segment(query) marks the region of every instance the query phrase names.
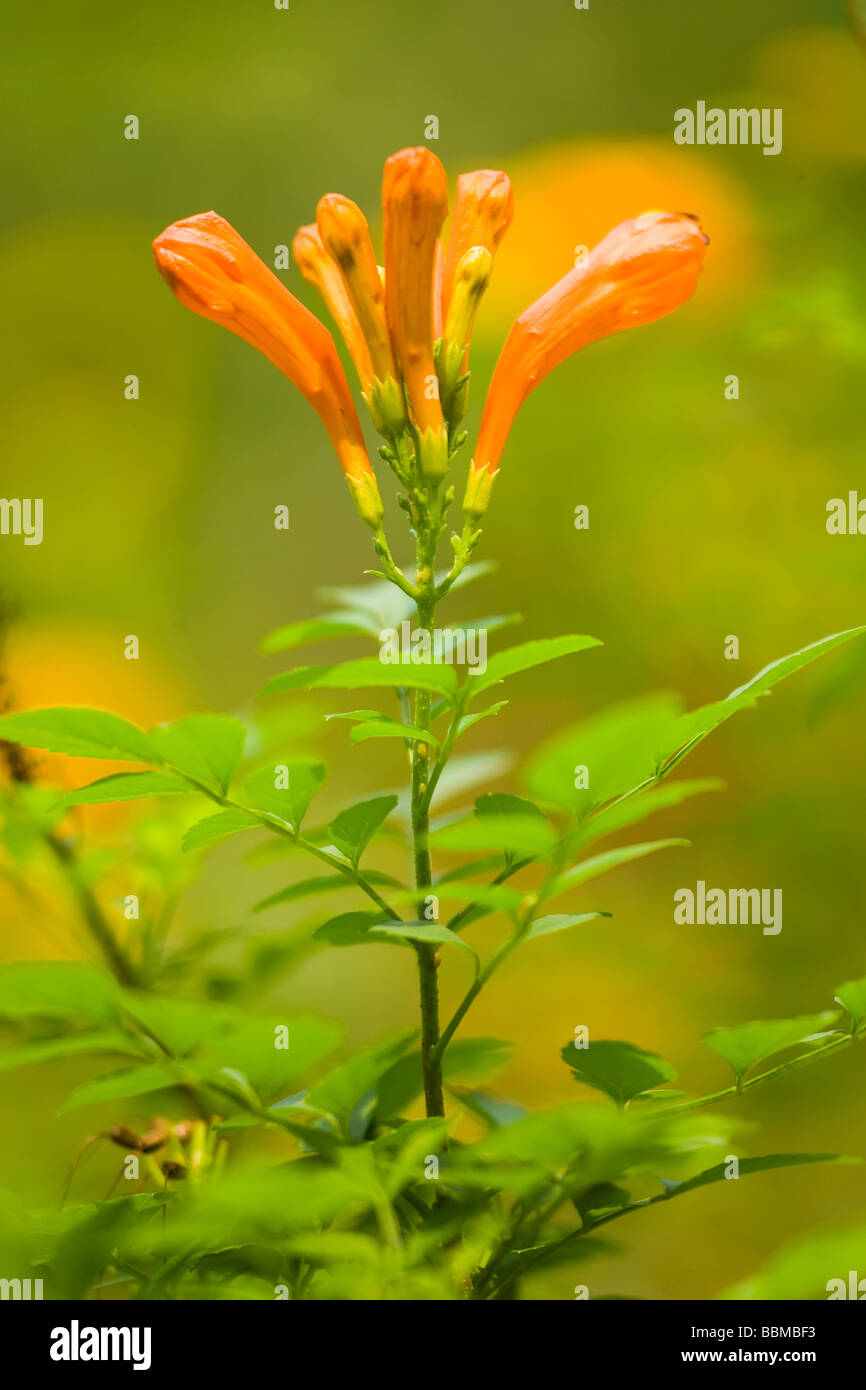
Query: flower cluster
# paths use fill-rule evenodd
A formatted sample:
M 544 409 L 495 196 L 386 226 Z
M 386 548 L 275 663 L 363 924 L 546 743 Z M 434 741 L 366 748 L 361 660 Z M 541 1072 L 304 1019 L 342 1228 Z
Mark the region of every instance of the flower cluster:
M 366 217 L 356 204 L 342 195 L 328 194 L 319 201 L 315 222 L 298 230 L 292 249 L 300 272 L 320 292 L 352 358 L 372 421 L 384 441 L 379 450 L 411 496 L 435 495 L 464 436 L 460 429 L 467 403 L 469 350 L 475 316 L 491 275 L 495 253 L 513 217 L 512 188 L 506 174 L 482 169 L 458 178 L 455 210 L 447 243 L 441 238 L 448 211 L 447 178 L 440 160 L 425 146 L 401 150 L 386 161 L 383 183 L 384 267 L 378 265 Z M 496 367 L 484 408 L 477 447 L 469 471 L 463 509 L 472 523 L 484 514 L 511 425 L 522 402 L 555 366 L 592 341 L 667 315 L 690 297 L 695 287 L 707 240 L 695 216 L 650 211 L 620 224 L 515 321 Z M 158 267 L 184 306 L 230 329 L 269 357 L 316 409 L 329 433 L 360 515 L 380 533 L 383 507 L 350 389 L 332 336 L 319 320 L 294 297 L 225 220 L 210 211 L 172 224 L 153 242 Z

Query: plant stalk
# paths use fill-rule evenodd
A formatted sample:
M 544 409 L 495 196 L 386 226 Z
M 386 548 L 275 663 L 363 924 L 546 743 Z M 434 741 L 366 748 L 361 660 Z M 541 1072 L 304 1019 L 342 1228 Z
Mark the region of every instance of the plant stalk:
M 426 1110 L 428 1117 L 445 1116 L 441 1059 L 438 1053 L 439 1031 L 438 950 L 433 943 L 416 944 L 419 969 L 419 984 L 422 1030 L 421 1048 Z M 415 885 L 418 892 L 417 912 L 419 921 L 425 920 L 425 902 L 432 884 L 432 867 L 429 843 L 429 816 L 428 787 L 430 768 L 429 745 L 416 742 L 413 750 L 411 795 Z M 420 533 L 418 542 L 417 611 L 418 627 L 431 633 L 431 651 L 435 608 L 432 556 L 428 555 L 429 538 Z M 416 692 L 414 720 L 416 727 L 429 731 L 431 711 L 430 691 L 420 689 Z

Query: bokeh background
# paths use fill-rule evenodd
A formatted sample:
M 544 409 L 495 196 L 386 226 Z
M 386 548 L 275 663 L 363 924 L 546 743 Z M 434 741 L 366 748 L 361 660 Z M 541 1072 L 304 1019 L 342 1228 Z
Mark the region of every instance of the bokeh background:
M 514 180 L 516 211 L 474 339 L 473 435 L 486 382 L 511 319 L 616 222 L 653 206 L 699 212 L 712 240 L 697 297 L 669 321 L 593 346 L 549 379 L 524 408 L 506 451 L 482 550 L 499 568 L 466 596 L 461 614 L 522 612 L 525 637 L 589 631 L 605 648 L 515 680 L 509 708 L 477 731 L 475 748 L 507 748 L 517 764 L 549 730 L 633 693 L 674 688 L 694 704 L 723 695 L 773 658 L 865 618 L 863 538 L 827 536 L 826 501 L 865 485 L 863 444 L 866 49 L 837 0 L 730 0 L 722 6 L 595 0 L 581 12 L 568 0 L 442 0 L 435 6 L 371 0 L 293 0 L 285 13 L 267 1 L 16 6 L 4 46 L 0 293 L 2 299 L 3 495 L 45 498 L 44 544 L 0 538 L 3 595 L 21 605 L 5 664 L 18 706 L 96 703 L 146 723 L 200 708 L 244 712 L 266 676 L 292 663 L 258 655 L 260 637 L 280 623 L 316 612 L 322 585 L 355 583 L 373 558 L 322 430 L 306 403 L 247 345 L 180 309 L 153 268 L 149 242 L 171 220 L 214 207 L 270 262 L 327 191 L 344 191 L 366 208 L 377 235 L 380 166 L 394 148 L 422 142 L 428 115 L 440 121 L 435 150 L 450 171 L 501 166 Z M 615 918 L 517 955 L 476 1008 L 470 1031 L 515 1039 L 513 1059 L 496 1079 L 498 1093 L 536 1107 L 577 1094 L 558 1051 L 581 1021 L 597 1036 L 626 1038 L 670 1058 L 689 1090 L 725 1085 L 723 1064 L 698 1041 L 710 1027 L 826 1007 L 836 984 L 866 972 L 862 914 L 865 655 L 847 647 L 723 729 L 690 765 L 689 775 L 721 774 L 729 788 L 658 818 L 654 832 L 688 835 L 693 844 L 600 882 L 591 900 Z M 627 1255 L 592 1272 L 593 1290 L 655 1298 L 706 1297 L 754 1268 L 784 1239 L 866 1209 L 865 1181 L 856 1168 L 815 1168 L 728 1183 L 631 1220 Z M 311 1008 L 344 1021 L 351 1046 L 415 1019 L 412 960 L 388 949 L 315 953 L 262 985 L 261 1007 Z M 57 1111 L 71 1082 L 88 1074 L 85 1062 L 2 1076 L 0 1183 L 31 1203 L 53 1199 L 72 1149 L 110 1115 Z M 861 1059 L 855 1050 L 744 1101 L 747 1152 L 866 1149 Z M 298 738 L 330 761 L 329 805 L 393 786 L 403 772 L 399 751 L 378 743 L 349 749 L 346 724 L 320 721 L 339 702 L 301 698 L 292 709 Z M 279 866 L 249 868 L 230 844 L 216 849 L 177 909 L 176 939 L 205 927 L 248 927 L 251 903 L 286 880 Z M 782 887 L 785 930 L 674 926 L 672 892 L 701 878 L 714 885 Z M 783 108 L 784 151 L 674 145 L 673 111 L 696 104 Z M 43 912 L 0 881 L 3 959 L 84 953 L 69 911 L 46 887 Z M 135 809 L 88 818 L 89 845 L 124 845 Z M 558 1270 L 528 1287 L 529 1297 L 570 1297 L 569 1271 Z M 79 1180 L 79 1193 L 100 1192 L 108 1169 L 98 1157 Z M 463 964 L 446 962 L 444 1005 L 464 992 Z M 77 786 L 82 768 L 54 759 L 49 775 Z M 123 638 L 139 635 L 141 660 L 123 660 Z M 273 530 L 273 508 L 290 506 L 290 531 Z M 576 504 L 590 506 L 590 530 L 574 531 Z M 128 373 L 140 376 L 140 400 L 123 399 Z M 126 115 L 139 116 L 140 140 L 123 139 Z M 727 635 L 739 636 L 740 661 L 723 658 Z M 724 399 L 728 374 L 740 377 L 740 400 Z M 281 278 L 312 305 L 296 270 Z

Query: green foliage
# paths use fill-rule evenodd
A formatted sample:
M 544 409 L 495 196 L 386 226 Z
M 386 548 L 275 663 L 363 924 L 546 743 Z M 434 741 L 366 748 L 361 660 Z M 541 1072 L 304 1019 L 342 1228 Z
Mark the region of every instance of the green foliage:
M 311 802 L 325 778 L 325 766 L 319 760 L 311 758 L 294 758 L 279 767 L 280 786 L 276 784 L 275 770 L 271 768 L 262 769 L 246 780 L 245 789 L 247 797 L 255 806 L 286 821 L 297 835 L 300 831 L 303 820 Z
M 355 867 L 378 829 L 398 804 L 397 795 L 387 795 L 369 799 L 344 810 L 330 824 L 329 831 L 336 847 Z
M 654 1054 L 624 1042 L 599 1040 L 584 1049 L 571 1042 L 562 1051 L 563 1058 L 581 1082 L 608 1095 L 621 1106 L 659 1085 L 676 1078 L 676 1072 L 670 1064 Z
M 776 1053 L 812 1039 L 824 1039 L 839 1016 L 837 1011 L 826 1011 L 788 1020 L 749 1023 L 734 1027 L 716 1029 L 705 1035 L 703 1042 L 728 1061 L 739 1079 L 744 1077 L 751 1067 Z
M 150 763 L 160 761 L 156 750 L 148 738 L 131 723 L 110 713 L 80 708 L 56 708 L 4 715 L 0 720 L 0 739 L 70 755 Z
M 533 1112 L 486 1087 L 509 1060 L 509 1043 L 465 1034 L 465 1016 L 508 955 L 609 915 L 594 904 L 551 913 L 550 902 L 663 849 L 689 845 L 675 836 L 587 852 L 597 842 L 721 785 L 714 779 L 668 782 L 668 774 L 707 734 L 807 663 L 863 630 L 854 628 L 776 662 L 725 699 L 687 714 L 673 696 L 650 696 L 603 712 L 548 740 L 527 762 L 527 797 L 479 787 L 502 774 L 509 756 L 497 750 L 454 757 L 454 744 L 505 702 L 468 714 L 470 701 L 504 679 L 599 644 L 586 636 L 530 641 L 492 655 L 485 672 L 460 679 L 453 665 L 381 662 L 374 657 L 296 670 L 270 680 L 267 692 L 378 688 L 395 694 L 396 710 L 353 709 L 331 716 L 353 722 L 352 741 L 400 740 L 416 766 L 411 806 L 387 791 L 331 812 L 327 824 L 304 830 L 326 766 L 305 748 L 271 756 L 292 721 L 253 741 L 253 762 L 244 762 L 246 728 L 238 719 L 196 714 L 144 733 L 116 716 L 68 708 L 0 719 L 1 737 L 54 751 L 145 764 L 63 794 L 23 785 L 8 792 L 3 849 L 22 872 L 43 855 L 72 885 L 105 968 L 82 962 L 25 962 L 0 966 L 0 1016 L 9 1035 L 0 1070 L 63 1062 L 90 1068 L 70 1084 L 63 1111 L 92 1113 L 142 1158 L 145 1191 L 37 1214 L 22 1229 L 28 1260 L 71 1297 L 95 1297 L 104 1285 L 136 1298 L 272 1298 L 277 1284 L 297 1298 L 512 1298 L 539 1270 L 575 1265 L 614 1252 L 593 1234 L 598 1227 L 724 1181 L 733 1140 L 724 1102 L 860 1041 L 866 1021 L 866 980 L 847 981 L 834 991 L 839 1010 L 713 1029 L 703 1039 L 735 1072 L 735 1085 L 706 1097 L 672 1089 L 674 1066 L 635 1044 L 592 1037 L 561 1052 L 574 1080 L 604 1097 Z M 270 891 L 251 910 L 284 909 L 288 930 L 206 929 L 181 944 L 165 941 L 170 910 L 120 935 L 99 901 L 99 874 L 58 831 L 68 807 L 151 798 L 155 808 L 136 822 L 135 864 L 144 897 L 173 903 L 190 880 L 195 850 L 250 829 L 281 852 L 316 859 L 319 872 Z M 261 987 L 315 951 L 375 945 L 396 947 L 418 960 L 423 1023 L 347 1053 L 339 1024 L 312 1014 L 262 1012 Z M 339 609 L 309 623 L 291 623 L 265 640 L 268 652 L 346 636 L 370 641 L 413 611 L 407 594 L 376 584 L 334 595 Z M 814 1287 L 803 1257 L 796 1249 L 726 1296 L 762 1297 Z M 819 1153 L 738 1155 L 740 1176 L 852 1161 Z M 464 979 L 465 996 L 430 1034 L 430 968 Z M 185 1118 L 142 1134 L 129 1127 L 154 1110 Z M 227 944 L 246 951 L 244 967 L 219 965 Z M 487 945 L 475 943 L 471 929 L 483 917 L 494 919 Z M 318 902 L 339 891 L 349 909 L 336 916 Z M 409 849 L 416 869 L 414 882 L 396 866 Z M 281 1156 L 268 1164 L 265 1135 Z M 432 805 L 454 805 L 430 822 Z

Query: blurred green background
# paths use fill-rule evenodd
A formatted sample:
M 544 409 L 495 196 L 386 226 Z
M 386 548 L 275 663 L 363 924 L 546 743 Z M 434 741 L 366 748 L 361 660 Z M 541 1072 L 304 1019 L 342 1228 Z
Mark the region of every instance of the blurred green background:
M 23 607 L 7 663 L 19 706 L 90 702 L 150 722 L 198 708 L 244 711 L 267 675 L 293 663 L 257 655 L 258 640 L 279 623 L 314 613 L 322 585 L 356 583 L 373 556 L 318 420 L 278 373 L 240 341 L 180 309 L 153 268 L 150 241 L 170 221 L 214 207 L 270 262 L 327 191 L 343 191 L 367 209 L 375 235 L 382 161 L 397 147 L 423 142 L 426 117 L 439 117 L 438 153 L 452 176 L 478 166 L 505 168 L 515 183 L 515 211 L 475 339 L 471 433 L 508 322 L 617 221 L 653 206 L 700 212 L 712 243 L 697 296 L 670 320 L 594 346 L 559 370 L 525 405 L 506 450 L 481 553 L 499 568 L 466 596 L 461 615 L 521 611 L 524 636 L 592 632 L 605 648 L 519 679 L 508 710 L 479 729 L 474 744 L 523 754 L 553 728 L 633 693 L 674 688 L 695 704 L 725 694 L 770 660 L 866 616 L 862 538 L 827 536 L 826 501 L 862 487 L 866 54 L 835 0 L 736 0 L 698 7 L 662 0 L 595 0 L 582 12 L 568 0 L 441 0 L 436 6 L 294 0 L 284 13 L 267 1 L 69 6 L 50 0 L 7 19 L 1 228 L 3 495 L 45 498 L 44 544 L 0 538 L 3 592 Z M 474 1014 L 470 1031 L 515 1039 L 515 1058 L 497 1080 L 499 1092 L 535 1106 L 577 1094 L 558 1051 L 582 1022 L 597 1036 L 629 1039 L 672 1059 L 689 1089 L 724 1085 L 721 1064 L 698 1041 L 709 1027 L 827 1007 L 835 984 L 866 972 L 862 918 L 865 657 L 847 647 L 723 730 L 690 765 L 689 775 L 721 774 L 729 790 L 660 817 L 653 833 L 688 834 L 694 845 L 607 879 L 591 897 L 615 919 L 516 956 Z M 855 1167 L 755 1177 L 731 1195 L 728 1183 L 635 1221 L 626 1260 L 597 1267 L 592 1289 L 659 1298 L 706 1297 L 753 1268 L 783 1239 L 866 1207 L 863 1176 Z M 412 961 L 386 949 L 319 953 L 276 982 L 261 1005 L 312 1008 L 347 1022 L 351 1044 L 415 1019 Z M 747 1099 L 747 1151 L 865 1150 L 861 1057 L 854 1051 Z M 2 1078 L 0 1182 L 30 1201 L 50 1200 L 92 1118 L 56 1110 L 84 1063 Z M 232 846 L 216 850 L 180 908 L 177 931 L 246 924 L 251 903 L 282 882 L 279 869 L 249 870 Z M 709 885 L 782 887 L 784 932 L 673 925 L 672 892 L 703 877 Z M 755 147 L 682 148 L 673 144 L 673 112 L 696 104 L 783 108 L 784 148 L 775 159 Z M 331 763 L 331 803 L 392 786 L 403 770 L 397 749 L 349 746 L 344 723 L 319 731 L 317 710 L 309 731 Z M 73 952 L 1 884 L 4 959 Z M 94 820 L 91 835 L 122 842 L 134 811 Z M 531 1284 L 530 1297 L 569 1297 L 568 1270 Z M 464 992 L 463 965 L 446 964 L 445 1006 Z M 141 661 L 123 660 L 123 637 L 140 636 Z M 291 530 L 273 530 L 273 507 L 290 506 Z M 309 291 L 292 268 L 282 279 L 312 306 Z M 574 531 L 576 504 L 590 506 L 590 531 Z M 123 399 L 128 373 L 140 376 L 140 400 Z M 123 139 L 126 115 L 139 116 L 140 140 Z M 723 659 L 727 635 L 739 636 L 740 661 Z M 80 1191 L 99 1190 L 103 1169 L 82 1177 Z M 724 381 L 738 374 L 740 400 L 725 400 Z M 409 558 L 394 511 L 394 550 Z

